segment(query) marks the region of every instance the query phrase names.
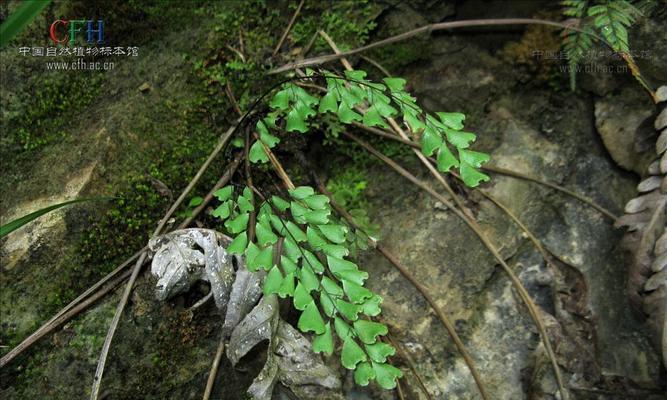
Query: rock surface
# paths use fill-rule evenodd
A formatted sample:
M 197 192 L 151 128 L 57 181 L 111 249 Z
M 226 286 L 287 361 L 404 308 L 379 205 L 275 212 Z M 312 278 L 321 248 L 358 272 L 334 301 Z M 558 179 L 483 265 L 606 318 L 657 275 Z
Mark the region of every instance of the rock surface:
M 665 388 L 665 370 L 649 341 L 640 315 L 628 307 L 624 271 L 631 259 L 617 246 L 622 235 L 608 218 L 577 200 L 534 183 L 494 174 L 491 182 L 480 187 L 511 209 L 555 258 L 548 266 L 527 238 L 505 214 L 480 195 L 455 185 L 462 192 L 470 192 L 464 201 L 539 306 L 569 387 L 601 390 L 600 394 L 572 390 L 573 399 L 657 398 Z M 624 142 L 652 111 L 634 82 L 624 82 L 621 91 L 600 99 L 518 82 L 513 66 L 498 59 L 476 39 L 447 35 L 434 38 L 420 59 L 428 60 L 394 72 L 406 78 L 426 109 L 466 112 L 466 126 L 478 134 L 477 148 L 491 153 L 493 164 L 557 183 L 588 197 L 618 215 L 626 201 L 635 195 L 636 178 L 624 170 L 638 171 L 643 161 L 627 155 L 629 142 Z M 536 328 L 508 278 L 470 229 L 451 212 L 384 166 L 375 165 L 368 174 L 368 193 L 373 220 L 382 226 L 382 241 L 424 285 L 456 326 L 494 399 L 555 399 L 557 389 Z M 103 387 L 111 398 L 200 399 L 223 323 L 211 304 L 191 314 L 185 309 L 207 293 L 200 285 L 164 305 L 154 300 L 153 282 L 142 277 L 134 291 L 111 350 Z M 370 273 L 369 287 L 384 296 L 383 319 L 414 365 L 434 399 L 480 399 L 469 371 L 438 319 L 420 294 L 380 256 L 370 250 L 359 262 Z M 43 398 L 66 399 L 87 397 L 100 348 L 119 297 L 118 291 L 47 338 L 2 371 L 1 399 Z M 15 280 L 2 298 L 3 336 L 29 334 L 44 318 L 40 304 L 44 279 L 62 272 L 39 269 L 61 253 L 62 238 L 18 259 L 11 274 L 3 265 L 2 286 Z M 146 100 L 158 92 L 177 101 L 186 89 L 168 77 L 179 75 L 180 55 L 164 51 L 169 38 L 145 50 L 162 62 L 160 71 L 145 94 L 137 91 L 145 76 L 132 76 L 131 69 L 120 69 L 122 109 L 116 101 L 105 103 L 102 114 L 114 115 L 151 106 Z M 261 350 L 246 355 L 234 369 L 224 357 L 213 398 L 239 399 L 263 364 Z M 396 399 L 395 392 L 355 386 L 351 374 L 338 366 L 336 355 L 325 361 L 340 372 L 347 399 Z M 395 356 L 406 377 L 402 384 L 407 398 L 425 399 L 407 364 Z M 412 156 L 399 161 L 435 188 L 439 187 Z M 123 121 L 110 118 L 107 122 L 121 138 L 132 138 Z M 111 169 L 115 159 L 102 156 L 94 168 Z M 67 230 L 60 221 L 47 231 L 48 235 Z M 54 186 L 68 181 L 68 174 L 60 174 Z M 441 6 L 437 19 L 448 15 L 450 9 Z M 418 17 L 418 21 L 433 21 L 436 17 Z M 52 162 L 57 154 L 48 156 L 43 163 Z M 282 392 L 276 398 L 290 398 Z
M 611 156 L 616 163 L 623 168 L 636 173 L 642 175 L 649 163 L 653 161 L 653 152 L 648 149 L 639 147 L 643 138 L 642 135 L 651 131 L 651 125 L 653 110 L 650 100 L 639 87 L 626 87 L 617 94 L 596 100 L 595 105 L 595 126 Z M 648 141 L 655 140 L 654 136 L 650 135 Z

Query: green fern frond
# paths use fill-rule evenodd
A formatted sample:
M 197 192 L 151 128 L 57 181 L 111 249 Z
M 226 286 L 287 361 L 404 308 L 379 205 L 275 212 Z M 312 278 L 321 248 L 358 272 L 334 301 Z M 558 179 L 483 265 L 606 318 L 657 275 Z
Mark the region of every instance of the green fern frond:
M 585 12 L 588 6 L 589 0 L 563 0 L 560 4 L 564 7 L 563 11 L 563 15 L 570 17 L 577 18 L 582 18 L 585 14 Z
M 593 18 L 593 24 L 600 32 L 604 38 L 615 51 L 624 52 L 629 52 L 629 45 L 627 28 L 635 22 L 637 17 L 641 16 L 641 12 L 626 0 L 610 0 L 603 4 L 596 5 L 588 9 L 588 16 Z
M 592 47 L 597 38 L 602 39 L 616 52 L 622 53 L 623 57 L 633 70 L 634 64 L 629 54 L 629 47 L 628 28 L 632 26 L 638 18 L 644 15 L 642 11 L 650 11 L 653 0 L 635 2 L 637 7 L 629 0 L 598 0 L 594 2 L 590 0 L 565 0 L 560 3 L 563 7 L 563 15 L 579 19 L 579 31 L 564 30 L 562 48 L 567 54 L 571 89 L 575 90 L 577 69 L 584 56 Z M 642 78 L 633 72 L 637 79 L 642 83 Z
M 585 25 L 582 29 L 582 33 L 578 31 L 564 32 L 563 48 L 567 55 L 568 63 L 568 68 L 571 90 L 576 90 L 576 78 L 578 65 L 585 57 L 588 51 L 593 47 L 594 41 L 594 33 L 590 26 Z

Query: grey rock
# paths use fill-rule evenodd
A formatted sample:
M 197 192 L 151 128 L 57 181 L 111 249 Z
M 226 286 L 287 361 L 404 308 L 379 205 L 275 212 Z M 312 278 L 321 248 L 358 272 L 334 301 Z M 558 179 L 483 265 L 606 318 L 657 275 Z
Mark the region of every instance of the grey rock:
M 595 126 L 605 146 L 616 163 L 622 168 L 633 171 L 639 174 L 643 174 L 648 164 L 653 161 L 654 155 L 650 154 L 638 155 L 634 149 L 639 138 L 638 133 L 640 125 L 653 113 L 653 106 L 645 94 L 636 89 L 623 89 L 620 94 L 599 99 L 595 103 Z

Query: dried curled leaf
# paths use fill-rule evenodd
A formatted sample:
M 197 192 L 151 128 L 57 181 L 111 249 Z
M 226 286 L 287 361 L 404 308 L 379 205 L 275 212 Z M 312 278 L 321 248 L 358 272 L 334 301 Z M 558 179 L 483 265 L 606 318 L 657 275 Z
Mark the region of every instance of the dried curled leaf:
M 262 285 L 265 275 L 265 271 L 261 270 L 253 273 L 248 271 L 242 258 L 237 258 L 238 269 L 236 272 L 236 277 L 232 287 L 227 308 L 223 329 L 223 334 L 228 337 L 232 331 L 251 310 L 262 295 Z
M 259 343 L 265 340 L 271 340 L 277 330 L 279 317 L 278 312 L 278 303 L 276 295 L 264 296 L 259 304 L 236 326 L 232 332 L 226 354 L 234 367 L 240 359 Z
M 227 350 L 227 354 L 233 366 L 237 364 L 241 358 L 260 342 L 266 340 L 270 342 L 265 366 L 247 391 L 255 400 L 270 400 L 277 381 L 298 392 L 298 386 L 309 385 L 317 385 L 330 389 L 338 389 L 341 385 L 340 381 L 333 371 L 323 363 L 318 355 L 313 352 L 310 342 L 299 332 L 290 325 L 279 318 L 277 297 L 273 294 L 262 298 L 260 302 L 236 327 L 232 333 Z
M 194 281 L 203 280 L 210 282 L 216 306 L 222 310 L 227 304 L 234 277 L 234 271 L 230 256 L 224 248 L 229 245 L 230 239 L 218 232 L 206 229 L 182 229 L 149 240 L 149 249 L 154 253 L 151 268 L 151 272 L 158 280 L 156 287 L 156 296 L 158 300 L 164 300 L 177 294 L 188 290 Z

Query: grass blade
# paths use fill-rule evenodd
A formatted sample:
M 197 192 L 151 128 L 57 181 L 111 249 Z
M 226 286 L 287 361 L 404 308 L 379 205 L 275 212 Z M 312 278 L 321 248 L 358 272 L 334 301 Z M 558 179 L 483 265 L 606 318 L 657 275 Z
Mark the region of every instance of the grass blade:
M 9 41 L 10 41 L 29 24 L 33 21 L 38 14 L 50 3 L 50 0 L 26 0 L 18 7 L 16 11 L 7 18 L 0 26 L 0 47 L 5 47 Z
M 0 238 L 2 238 L 13 231 L 34 220 L 52 211 L 71 204 L 88 201 L 110 200 L 114 198 L 110 197 L 96 197 L 94 198 L 88 198 L 76 199 L 52 205 L 28 214 L 1 226 L 0 227 Z

